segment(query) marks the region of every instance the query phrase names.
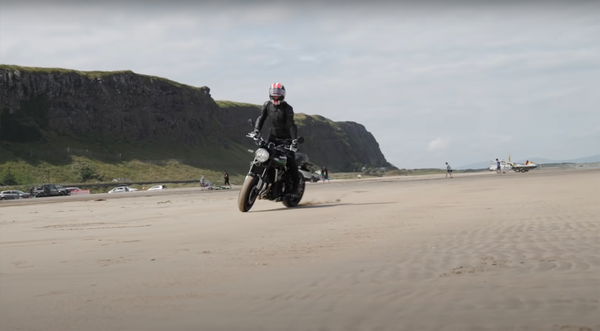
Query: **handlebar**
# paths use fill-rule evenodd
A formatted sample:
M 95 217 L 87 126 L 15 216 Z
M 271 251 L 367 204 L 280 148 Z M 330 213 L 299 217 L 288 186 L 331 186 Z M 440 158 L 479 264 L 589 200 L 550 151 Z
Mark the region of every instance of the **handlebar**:
M 275 143 L 271 142 L 267 144 L 259 132 L 253 131 L 254 132 L 246 133 L 246 137 L 253 139 L 257 145 L 262 146 L 266 144 L 268 147 L 277 149 L 284 152 L 289 151 L 296 152 L 298 149 L 298 144 L 303 143 L 304 139 L 301 137 L 294 139 L 289 143 L 276 145 Z

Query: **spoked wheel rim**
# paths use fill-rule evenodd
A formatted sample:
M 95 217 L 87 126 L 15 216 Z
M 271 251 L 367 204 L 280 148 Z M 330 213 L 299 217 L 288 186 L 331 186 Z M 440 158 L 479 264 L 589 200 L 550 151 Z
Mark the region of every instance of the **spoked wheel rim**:
M 255 186 L 254 185 L 251 189 L 249 195 L 248 193 L 248 198 L 247 203 L 251 206 L 253 205 L 256 200 L 258 196 L 259 191 L 257 187 Z
M 305 190 L 305 183 L 304 179 L 300 175 L 299 179 L 296 194 L 297 194 L 297 198 L 292 199 L 288 198 L 284 199 L 283 203 L 284 203 L 285 206 L 290 207 L 295 207 L 298 205 L 302 198 Z
M 259 191 L 256 186 L 258 179 L 256 176 L 247 175 L 245 179 L 239 194 L 238 199 L 238 207 L 241 212 L 245 212 L 249 211 L 252 207 L 258 196 Z

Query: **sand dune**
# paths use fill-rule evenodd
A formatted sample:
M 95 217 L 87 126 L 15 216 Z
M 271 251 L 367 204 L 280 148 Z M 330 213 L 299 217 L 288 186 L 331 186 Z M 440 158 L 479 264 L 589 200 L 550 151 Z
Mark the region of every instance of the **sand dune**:
M 498 175 L 489 173 L 445 179 L 438 176 L 389 178 L 310 184 L 300 208 L 290 209 L 269 201 L 258 201 L 251 213 L 237 212 L 235 190 L 207 192 L 193 189 L 113 197 L 105 195 L 73 199 L 51 199 L 0 203 L 0 329 L 5 330 L 600 330 L 600 170 L 542 170 L 529 173 Z

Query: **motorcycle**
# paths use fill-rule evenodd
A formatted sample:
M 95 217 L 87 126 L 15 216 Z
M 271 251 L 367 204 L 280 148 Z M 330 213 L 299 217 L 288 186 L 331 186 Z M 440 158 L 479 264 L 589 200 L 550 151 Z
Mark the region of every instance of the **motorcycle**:
M 293 187 L 292 179 L 287 168 L 287 158 L 297 151 L 297 144 L 302 143 L 304 139 L 301 137 L 288 143 L 277 144 L 273 142 L 266 142 L 258 133 L 248 133 L 247 137 L 253 139 L 258 147 L 254 152 L 254 157 L 249 170 L 242 185 L 238 198 L 238 207 L 241 212 L 246 212 L 250 210 L 257 199 L 264 199 L 278 202 L 280 201 L 287 207 L 294 207 L 298 205 L 301 200 L 304 193 L 305 183 L 303 176 L 299 173 L 295 192 L 290 192 L 290 188 Z

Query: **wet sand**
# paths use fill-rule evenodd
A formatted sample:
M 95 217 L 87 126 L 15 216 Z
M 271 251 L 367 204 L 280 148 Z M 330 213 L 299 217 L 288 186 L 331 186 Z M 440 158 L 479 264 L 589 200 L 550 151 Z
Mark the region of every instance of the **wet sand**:
M 114 196 L 102 195 L 0 203 L 0 330 L 600 330 L 600 170 L 541 170 L 525 173 L 461 175 L 449 180 L 440 176 L 406 177 L 309 184 L 301 208 L 287 209 L 280 203 L 259 200 L 250 213 L 240 213 L 236 208 L 237 191 L 168 190 L 164 192 Z

